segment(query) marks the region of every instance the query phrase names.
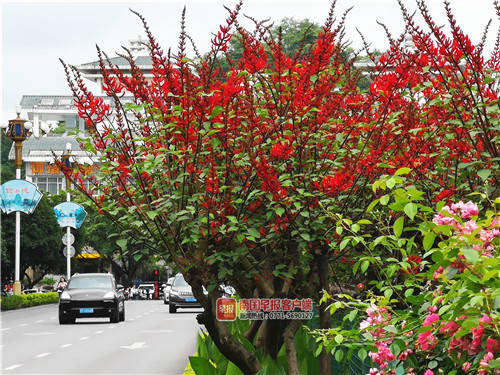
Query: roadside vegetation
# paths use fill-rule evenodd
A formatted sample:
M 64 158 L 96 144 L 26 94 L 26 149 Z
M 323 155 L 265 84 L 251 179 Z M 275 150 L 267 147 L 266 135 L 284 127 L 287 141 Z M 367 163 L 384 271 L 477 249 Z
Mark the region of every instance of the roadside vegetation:
M 46 304 L 57 303 L 59 302 L 59 294 L 55 292 L 50 292 L 48 293 L 35 293 L 24 295 L 18 295 L 4 296 L 0 298 L 0 306 L 2 311 L 22 308 L 29 307 Z

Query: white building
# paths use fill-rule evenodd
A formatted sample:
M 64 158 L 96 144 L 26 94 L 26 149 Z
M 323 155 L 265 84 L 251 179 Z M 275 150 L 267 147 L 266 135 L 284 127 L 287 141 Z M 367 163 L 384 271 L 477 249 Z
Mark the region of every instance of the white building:
M 94 173 L 98 159 L 81 149 L 75 135 L 69 135 L 79 132 L 79 137 L 85 136 L 85 125 L 83 120 L 79 118 L 77 109 L 74 104 L 74 98 L 70 95 L 23 95 L 20 104 L 22 113 L 26 113 L 29 121 L 33 122 L 34 135 L 23 142 L 23 151 L 22 155 L 26 168 L 26 174 L 23 178 L 37 185 L 40 190 L 52 193 L 57 193 L 64 189 L 64 176 L 53 162 L 54 155 L 59 156 L 63 154 L 67 143 L 71 143 L 72 147 L 71 152 L 77 161 L 83 164 L 88 164 L 86 168 L 89 173 Z M 151 77 L 152 63 L 143 39 L 139 39 L 129 41 L 129 49 L 134 55 L 134 61 L 143 72 L 147 78 Z M 105 103 L 112 105 L 111 98 L 102 96 L 102 78 L 99 67 L 99 61 L 93 61 L 77 66 L 83 77 L 91 82 L 96 83 L 98 88 L 92 92 L 96 95 L 103 97 Z M 127 60 L 122 57 L 117 56 L 110 58 L 111 63 L 118 66 L 124 75 L 130 75 L 130 65 Z M 63 134 L 55 134 L 54 130 L 63 123 L 65 124 L 65 130 Z M 46 135 L 38 138 L 40 130 L 48 127 L 52 130 Z M 14 147 L 13 145 L 8 156 L 10 160 L 15 160 Z M 123 97 L 122 102 L 132 102 L 133 97 Z

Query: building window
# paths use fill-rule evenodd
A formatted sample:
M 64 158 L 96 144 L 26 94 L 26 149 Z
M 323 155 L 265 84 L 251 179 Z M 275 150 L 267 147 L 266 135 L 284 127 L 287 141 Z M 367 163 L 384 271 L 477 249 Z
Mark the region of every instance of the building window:
M 47 192 L 51 194 L 56 194 L 62 190 L 63 182 L 63 178 L 61 177 L 38 177 L 34 176 L 32 182 L 42 191 Z

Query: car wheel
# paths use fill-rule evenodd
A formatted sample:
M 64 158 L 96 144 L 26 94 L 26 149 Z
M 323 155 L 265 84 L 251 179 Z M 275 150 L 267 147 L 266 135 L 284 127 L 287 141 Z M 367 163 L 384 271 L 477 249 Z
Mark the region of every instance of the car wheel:
M 119 321 L 125 321 L 125 307 L 123 303 L 123 308 L 122 312 L 119 313 Z
M 117 304 L 114 309 L 112 309 L 110 316 L 110 322 L 113 323 L 118 323 L 119 321 L 120 316 L 119 315 L 119 309 L 118 304 Z
M 71 324 L 75 323 L 75 318 L 71 318 L 66 316 L 63 315 L 65 314 L 59 313 L 59 324 Z
M 174 304 L 169 303 L 169 313 L 176 313 L 177 308 L 176 307 Z

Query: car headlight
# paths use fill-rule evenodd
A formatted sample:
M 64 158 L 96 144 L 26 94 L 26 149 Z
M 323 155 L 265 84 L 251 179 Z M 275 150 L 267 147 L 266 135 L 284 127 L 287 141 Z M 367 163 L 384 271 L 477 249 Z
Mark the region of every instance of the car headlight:
M 111 292 L 108 292 L 103 296 L 104 300 L 114 300 L 115 296 L 115 293 L 113 291 L 109 291 Z
M 63 291 L 60 296 L 60 300 L 70 300 L 71 298 L 71 296 L 69 292 L 67 291 Z

